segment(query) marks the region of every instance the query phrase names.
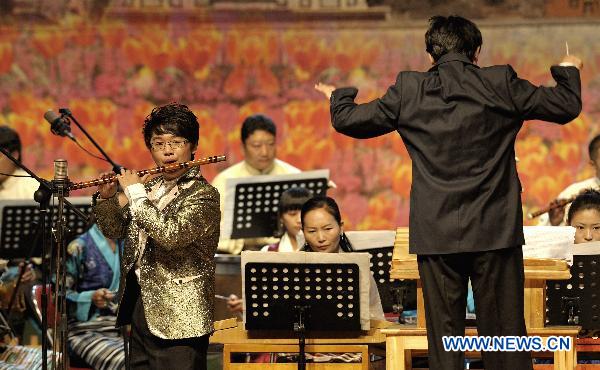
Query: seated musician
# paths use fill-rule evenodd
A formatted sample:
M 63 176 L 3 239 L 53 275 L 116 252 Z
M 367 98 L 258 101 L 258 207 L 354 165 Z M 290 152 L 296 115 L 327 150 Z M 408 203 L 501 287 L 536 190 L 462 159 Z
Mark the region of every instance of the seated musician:
M 301 209 L 304 203 L 311 198 L 311 192 L 305 188 L 297 187 L 292 187 L 282 193 L 278 205 L 278 235 L 281 239 L 276 243 L 264 246 L 261 250 L 266 251 L 295 252 L 299 250 L 304 241 L 304 237 L 301 231 L 302 224 L 300 215 Z
M 266 245 L 260 251 L 281 252 L 297 252 L 305 241 L 301 231 L 301 224 L 300 211 L 304 203 L 311 198 L 311 192 L 304 188 L 296 187 L 292 187 L 283 192 L 280 197 L 278 205 L 278 209 L 279 235 L 281 238 L 277 243 Z M 231 312 L 243 312 L 243 300 L 232 293 L 227 302 L 228 307 Z
M 570 207 L 567 217 L 567 221 L 569 225 L 575 228 L 575 244 L 591 242 L 596 241 L 600 241 L 600 191 L 592 189 L 587 189 L 575 198 Z
M 7 266 L 6 261 L 2 261 L 0 267 L 0 271 L 2 275 L 0 279 L 0 297 L 2 305 L 0 315 L 0 369 L 5 370 L 42 369 L 42 355 L 41 348 L 37 347 L 28 347 L 17 344 L 21 338 L 13 337 L 13 335 L 18 334 L 18 326 L 15 331 L 15 321 L 12 319 L 10 323 L 4 315 L 9 304 L 15 284 L 15 275 L 19 275 L 19 269 L 25 269 L 22 278 L 23 283 L 31 282 L 35 279 L 33 270 L 28 266 L 22 264 L 18 267 L 12 268 Z M 26 303 L 23 295 L 18 294 L 12 308 L 12 312 L 16 311 L 21 313 L 25 311 Z M 48 367 L 51 366 L 50 356 L 48 356 Z M 20 286 L 25 287 L 28 283 Z
M 590 142 L 588 148 L 588 154 L 590 159 L 589 164 L 594 168 L 595 176 L 570 185 L 561 192 L 555 200 L 550 203 L 550 207 L 563 200 L 569 199 L 577 195 L 587 189 L 593 189 L 600 190 L 600 135 L 596 135 Z M 569 206 L 565 206 L 552 208 L 549 212 L 540 216 L 538 223 L 539 226 L 547 226 L 552 225 L 554 226 L 569 225 L 567 217 Z
M 213 179 L 212 184 L 219 192 L 220 196 L 221 212 L 225 201 L 226 183 L 227 179 L 236 178 L 241 178 L 264 175 L 278 175 L 298 173 L 301 172 L 299 169 L 283 161 L 276 158 L 276 141 L 277 131 L 274 122 L 267 116 L 260 114 L 255 114 L 246 118 L 242 124 L 241 131 L 241 137 L 244 159 L 221 172 Z M 235 239 L 230 240 L 220 240 L 218 248 L 219 252 L 225 252 L 235 254 L 239 254 L 245 245 L 255 244 L 259 246 L 265 244 L 265 240 Z
M 9 319 L 12 327 L 18 337 L 22 341 L 24 332 L 28 319 L 32 317 L 32 313 L 26 310 L 26 301 L 33 285 L 39 283 L 41 272 L 30 260 L 18 259 L 6 261 L 7 266 L 6 271 L 2 271 L 0 290 L 0 299 L 5 310 L 9 304 L 12 297 L 12 290 L 21 274 L 21 279 L 18 283 L 19 286 Z M 39 183 L 2 153 L 0 153 L 0 200 L 13 200 L 24 199 L 33 200 L 34 192 L 39 188 Z M 7 151 L 18 161 L 22 161 L 22 143 L 18 132 L 8 126 L 0 125 L 0 147 Z M 39 265 L 40 261 L 35 261 Z
M 310 252 L 335 253 L 354 252 L 353 247 L 344 233 L 340 210 L 335 200 L 329 197 L 318 196 L 310 199 L 302 206 L 301 213 L 302 228 L 306 242 L 302 248 L 302 251 Z M 369 300 L 370 319 L 384 321 L 384 314 L 377 286 L 373 276 L 369 274 L 370 279 Z M 315 362 L 360 362 L 360 356 L 348 353 L 338 354 L 327 354 L 317 353 L 312 355 Z M 284 362 L 290 358 L 293 362 L 293 357 L 285 354 L 279 354 L 276 362 Z M 371 364 L 371 368 L 378 368 L 383 365 L 383 361 L 378 361 Z
M 122 369 L 125 364 L 124 347 L 123 338 L 115 327 L 116 321 L 116 300 L 115 293 L 118 289 L 120 276 L 120 267 L 119 248 L 122 248 L 122 242 L 105 238 L 95 223 L 88 230 L 70 243 L 67 248 L 68 258 L 66 262 L 67 284 L 67 295 L 69 322 L 68 344 L 71 352 L 72 362 L 83 362 L 92 368 L 105 370 L 114 369 Z
M 2 153 L 0 153 L 0 200 L 9 199 L 33 199 L 33 194 L 39 188 L 39 183 L 16 165 L 7 157 Z M 22 157 L 22 146 L 20 138 L 17 132 L 8 126 L 0 126 L 0 147 L 8 151 L 15 158 L 20 161 Z
M 576 244 L 600 241 L 600 191 L 592 189 L 587 189 L 575 198 L 568 211 L 567 218 L 568 225 L 575 228 L 574 244 Z M 582 329 L 577 337 L 588 337 L 592 336 L 597 337 L 597 330 L 588 330 Z M 579 358 L 577 362 L 580 364 L 584 364 L 600 363 L 600 360 L 589 360 Z M 535 359 L 536 363 L 545 363 L 550 361 L 546 360 Z
M 352 245 L 344 233 L 340 210 L 335 200 L 329 197 L 323 197 L 319 196 L 310 199 L 302 206 L 301 215 L 302 228 L 306 242 L 302 250 L 312 252 L 332 253 L 351 252 L 353 251 Z M 385 320 L 384 314 L 378 290 L 374 278 L 370 275 L 369 303 L 370 313 L 370 318 L 377 320 Z

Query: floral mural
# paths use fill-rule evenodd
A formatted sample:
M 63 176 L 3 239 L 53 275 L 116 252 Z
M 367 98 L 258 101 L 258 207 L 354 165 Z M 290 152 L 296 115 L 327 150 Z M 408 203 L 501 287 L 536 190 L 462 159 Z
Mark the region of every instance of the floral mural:
M 330 193 L 339 200 L 348 229 L 390 229 L 408 224 L 411 163 L 402 141 L 394 134 L 369 140 L 357 141 L 337 134 L 330 126 L 328 102 L 312 88 L 316 81 L 360 87 L 359 101 L 368 101 L 384 93 L 402 69 L 427 70 L 428 61 L 424 53 L 423 28 L 343 26 L 337 28 L 325 23 L 297 24 L 228 23 L 222 24 L 196 23 L 167 18 L 157 21 L 104 21 L 94 25 L 74 17 L 52 26 L 26 23 L 0 27 L 0 121 L 18 129 L 25 145 L 24 162 L 44 177 L 51 177 L 53 158 L 68 158 L 70 179 L 77 181 L 87 180 L 110 168 L 108 164 L 88 155 L 71 141 L 52 135 L 43 115 L 46 110 L 67 107 L 115 161 L 129 168 L 151 168 L 152 162 L 141 137 L 141 123 L 153 106 L 173 101 L 183 102 L 192 108 L 201 122 L 200 156 L 226 154 L 229 162 L 202 167 L 209 181 L 223 168 L 242 159 L 238 126 L 247 115 L 262 112 L 272 117 L 278 126 L 278 157 L 304 170 L 328 168 L 338 187 Z M 526 123 L 516 143 L 525 213 L 545 205 L 570 183 L 593 175 L 587 156 L 587 142 L 598 133 L 600 98 L 600 40 L 593 25 L 571 23 L 567 25 L 528 25 L 482 26 L 484 41 L 480 65 L 511 63 L 519 75 L 537 84 L 553 84 L 548 67 L 561 58 L 567 40 L 572 51 L 583 58 L 585 67 L 582 75 L 584 110 L 579 118 L 564 127 L 535 121 Z M 92 146 L 77 129 L 72 131 L 86 149 L 95 152 Z M 90 194 L 80 190 L 76 195 Z

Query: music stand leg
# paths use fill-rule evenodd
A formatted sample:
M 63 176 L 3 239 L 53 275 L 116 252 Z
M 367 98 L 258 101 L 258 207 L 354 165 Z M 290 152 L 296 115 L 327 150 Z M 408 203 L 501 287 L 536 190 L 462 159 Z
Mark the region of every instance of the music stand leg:
M 306 368 L 305 340 L 306 331 L 305 322 L 305 316 L 308 306 L 294 306 L 297 314 L 297 322 L 294 323 L 294 332 L 298 333 L 299 339 L 299 349 L 298 366 L 298 370 L 305 370 Z

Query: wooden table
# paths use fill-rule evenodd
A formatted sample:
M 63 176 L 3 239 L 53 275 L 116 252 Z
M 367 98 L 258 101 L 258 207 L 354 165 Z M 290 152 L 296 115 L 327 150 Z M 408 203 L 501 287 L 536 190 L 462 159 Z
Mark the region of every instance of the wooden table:
M 215 332 L 210 339 L 210 343 L 223 343 L 223 370 L 262 369 L 266 368 L 286 370 L 297 369 L 297 363 L 275 363 L 269 364 L 231 363 L 231 353 L 268 353 L 299 352 L 298 339 L 286 333 L 271 331 L 250 332 L 244 329 L 242 322 L 237 322 L 234 318 L 215 322 Z M 381 329 L 395 326 L 390 323 L 371 320 L 371 330 L 349 338 L 343 333 L 309 333 L 312 337 L 307 337 L 305 351 L 309 353 L 333 353 L 360 352 L 362 356 L 362 363 L 306 363 L 306 369 L 323 370 L 369 370 L 369 345 L 385 343 L 386 337 L 382 334 Z

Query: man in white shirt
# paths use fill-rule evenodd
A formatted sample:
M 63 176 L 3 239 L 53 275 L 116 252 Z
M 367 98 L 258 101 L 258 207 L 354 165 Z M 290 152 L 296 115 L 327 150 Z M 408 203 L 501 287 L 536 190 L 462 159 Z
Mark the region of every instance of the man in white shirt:
M 34 192 L 38 189 L 39 183 L 16 165 L 6 156 L 0 152 L 0 200 L 9 199 L 33 199 Z M 21 159 L 21 143 L 18 133 L 8 126 L 0 126 L 0 146 L 9 151 L 11 155 L 20 161 Z
M 563 200 L 571 198 L 581 193 L 583 190 L 590 189 L 600 190 L 600 135 L 596 135 L 591 141 L 588 147 L 589 161 L 590 165 L 594 167 L 596 175 L 593 177 L 570 185 L 561 192 L 555 200 L 550 203 L 551 206 Z M 554 208 L 551 211 L 540 216 L 538 223 L 539 226 L 563 226 L 567 225 L 566 218 L 570 205 L 566 205 L 566 206 Z
M 219 191 L 220 197 L 221 211 L 225 202 L 225 190 L 226 180 L 232 178 L 240 178 L 263 175 L 277 175 L 299 173 L 301 170 L 287 163 L 276 158 L 276 126 L 270 118 L 261 114 L 255 114 L 246 118 L 242 124 L 241 131 L 241 138 L 244 156 L 244 160 L 237 163 L 226 169 L 217 175 L 211 183 Z M 240 253 L 244 246 L 244 239 L 236 239 L 234 240 L 220 240 L 218 250 L 235 254 Z M 270 243 L 262 238 L 252 244 L 261 245 Z
M 221 205 L 224 205 L 225 189 L 225 184 L 227 179 L 248 177 L 262 175 L 276 175 L 296 173 L 302 172 L 301 170 L 287 163 L 276 158 L 276 126 L 270 118 L 261 114 L 257 114 L 247 117 L 244 121 L 241 128 L 241 138 L 244 156 L 243 160 L 229 167 L 217 175 L 212 182 L 221 195 Z

